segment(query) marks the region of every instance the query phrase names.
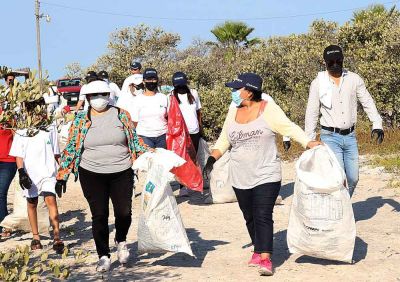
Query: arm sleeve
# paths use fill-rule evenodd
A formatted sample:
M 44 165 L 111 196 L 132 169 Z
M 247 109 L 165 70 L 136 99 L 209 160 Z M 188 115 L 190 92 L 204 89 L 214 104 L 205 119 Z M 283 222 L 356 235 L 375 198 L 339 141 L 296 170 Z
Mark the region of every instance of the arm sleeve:
M 132 108 L 131 115 L 132 113 L 131 120 L 134 122 L 138 122 L 139 120 L 139 109 L 140 107 L 139 103 L 140 105 L 139 99 L 140 101 L 140 97 L 137 97 L 135 100 L 135 102 Z
M 357 97 L 361 104 L 365 112 L 367 113 L 368 117 L 373 124 L 373 129 L 383 129 L 382 124 L 382 119 L 378 112 L 375 104 L 373 99 L 371 95 L 366 88 L 365 84 L 362 78 L 358 76 L 357 83 L 357 87 L 356 89 Z
M 86 95 L 80 94 L 79 97 L 79 101 L 85 101 L 86 96 L 85 98 Z
M 307 144 L 311 140 L 300 127 L 289 120 L 283 111 L 278 105 L 271 101 L 270 101 L 265 108 L 264 113 L 264 119 L 274 132 L 276 132 L 284 136 L 290 137 L 299 143 L 306 149 Z
M 316 78 L 311 84 L 309 94 L 305 117 L 305 132 L 310 139 L 316 139 L 316 129 L 320 112 L 320 103 L 318 89 L 318 82 Z
M 10 149 L 9 155 L 15 157 L 25 158 L 25 146 L 24 137 L 20 136 L 17 131 L 17 134 L 14 135 L 14 137 L 11 148 Z
M 212 148 L 215 150 L 219 150 L 221 154 L 223 154 L 229 149 L 230 145 L 228 138 L 227 128 L 230 123 L 234 120 L 236 113 L 237 110 L 236 107 L 230 107 L 226 118 L 223 126 L 222 131 L 214 147 Z
M 52 144 L 54 155 L 60 155 L 60 151 L 58 139 L 58 133 L 57 128 L 54 124 L 51 128 Z

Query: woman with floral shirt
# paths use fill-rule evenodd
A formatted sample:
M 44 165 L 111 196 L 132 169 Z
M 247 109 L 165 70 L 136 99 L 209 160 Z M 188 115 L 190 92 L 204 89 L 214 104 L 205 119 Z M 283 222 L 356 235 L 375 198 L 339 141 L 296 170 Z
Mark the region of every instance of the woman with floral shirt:
M 126 244 L 126 238 L 131 222 L 132 201 L 134 180 L 131 167 L 134 160 L 149 149 L 137 135 L 129 113 L 123 110 L 109 105 L 109 95 L 111 91 L 107 83 L 103 81 L 93 81 L 88 84 L 84 93 L 90 105 L 88 111 L 78 113 L 70 129 L 67 145 L 61 156 L 60 168 L 57 177 L 58 181 L 56 189 L 60 195 L 65 192 L 66 182 L 70 173 L 74 172 L 75 180 L 79 177 L 83 193 L 89 204 L 92 215 L 92 231 L 99 259 L 97 270 L 101 272 L 108 271 L 111 264 L 110 255 L 108 222 L 110 198 L 114 207 L 117 252 L 118 260 L 124 264 L 129 260 L 129 251 Z

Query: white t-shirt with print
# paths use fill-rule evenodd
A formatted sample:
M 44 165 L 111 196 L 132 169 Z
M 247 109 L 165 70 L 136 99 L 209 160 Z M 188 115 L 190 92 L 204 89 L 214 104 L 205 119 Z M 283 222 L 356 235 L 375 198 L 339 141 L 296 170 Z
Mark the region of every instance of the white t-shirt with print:
M 167 120 L 166 118 L 167 114 L 168 100 L 167 96 L 161 93 L 157 93 L 152 96 L 140 95 L 135 98 L 135 105 L 132 112 L 132 120 L 138 123 L 136 130 L 137 134 L 142 136 L 149 137 L 157 137 L 162 135 L 167 132 Z
M 194 100 L 193 104 L 190 104 L 188 98 L 187 94 L 178 94 L 178 95 L 180 102 L 179 106 L 189 132 L 189 134 L 194 134 L 198 133 L 200 129 L 199 126 L 197 111 L 201 109 L 201 105 L 199 96 L 196 90 L 195 89 L 191 89 L 190 91 L 194 98 Z
M 54 155 L 59 155 L 60 151 L 58 143 L 58 136 L 56 127 L 53 125 L 48 128 L 48 132 L 46 131 L 40 130 L 38 134 L 32 137 L 26 137 L 26 130 L 18 130 L 15 135 L 9 154 L 12 156 L 22 158 L 24 163 L 24 167 L 32 182 L 32 188 L 23 190 L 23 192 L 25 197 L 32 198 L 39 196 L 43 192 L 48 192 L 55 193 L 55 189 L 57 169 L 57 164 Z

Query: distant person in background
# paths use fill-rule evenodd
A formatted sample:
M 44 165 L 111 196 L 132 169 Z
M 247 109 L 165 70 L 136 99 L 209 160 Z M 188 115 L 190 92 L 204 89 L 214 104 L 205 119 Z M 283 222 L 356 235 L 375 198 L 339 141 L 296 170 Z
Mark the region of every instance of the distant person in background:
M 85 90 L 86 85 L 93 81 L 99 80 L 99 78 L 96 72 L 92 71 L 90 71 L 86 74 L 85 78 L 86 84 L 82 85 L 80 92 L 80 93 L 84 93 L 85 92 L 84 88 Z M 80 94 L 79 96 L 79 100 L 76 106 L 76 111 L 79 111 L 84 104 L 84 110 L 88 110 L 89 104 L 89 103 L 87 100 L 85 95 L 84 94 Z
M 135 104 L 136 99 L 138 96 L 143 94 L 144 88 L 143 79 L 143 75 L 141 74 L 134 74 L 128 78 L 129 88 L 129 93 L 126 95 L 122 95 L 118 100 L 116 106 L 127 111 L 128 111 L 131 116 L 133 115 L 133 111 Z
M 153 68 L 146 68 L 143 74 L 144 90 L 143 94 L 136 97 L 135 104 L 133 110 L 132 119 L 135 125 L 137 133 L 150 148 L 162 148 L 166 149 L 167 116 L 168 99 L 166 95 L 158 92 L 158 72 Z
M 130 65 L 130 76 L 128 76 L 124 81 L 121 90 L 121 95 L 128 94 L 129 94 L 129 83 L 132 76 L 136 74 L 141 74 L 142 67 L 141 63 L 133 60 Z
M 172 94 L 177 100 L 184 119 L 186 125 L 188 129 L 192 143 L 196 152 L 198 151 L 199 143 L 202 133 L 201 106 L 200 97 L 195 89 L 190 89 L 188 85 L 188 79 L 186 74 L 182 72 L 175 72 L 172 77 L 172 82 L 174 89 L 172 90 Z M 182 186 L 179 192 L 179 196 L 188 196 L 188 189 Z
M 346 174 L 348 187 L 350 196 L 352 196 L 359 179 L 358 148 L 355 131 L 355 127 L 357 120 L 357 102 L 359 101 L 373 124 L 372 128 L 371 139 L 375 136 L 379 145 L 384 140 L 384 133 L 382 125 L 382 119 L 378 112 L 373 99 L 368 91 L 362 78 L 357 74 L 349 71 L 343 68 L 344 55 L 341 48 L 336 45 L 327 46 L 322 54 L 326 65 L 326 71 L 320 72 L 317 77 L 311 84 L 307 108 L 305 118 L 305 131 L 310 139 L 315 139 L 318 120 L 321 114 L 320 122 L 321 126 L 321 141 L 327 145 L 335 154 Z
M 103 71 L 98 72 L 98 78 L 108 83 L 109 86 L 111 90 L 110 97 L 110 104 L 112 105 L 116 105 L 117 102 L 120 95 L 120 89 L 117 84 L 114 83 L 109 80 L 109 75 L 107 71 L 101 70 Z

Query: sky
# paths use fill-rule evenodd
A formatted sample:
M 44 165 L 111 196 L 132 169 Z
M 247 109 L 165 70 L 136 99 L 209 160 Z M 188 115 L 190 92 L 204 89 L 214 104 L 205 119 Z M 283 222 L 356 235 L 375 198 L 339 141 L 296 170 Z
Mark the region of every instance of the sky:
M 181 36 L 180 48 L 186 48 L 194 39 L 215 40 L 210 31 L 214 26 L 227 20 L 242 20 L 255 29 L 253 36 L 266 38 L 272 36 L 307 32 L 311 23 L 318 18 L 338 22 L 342 24 L 351 19 L 354 11 L 367 7 L 372 4 L 384 4 L 388 8 L 400 1 L 337 0 L 333 1 L 309 0 L 298 1 L 292 0 L 269 1 L 253 0 L 173 0 L 166 1 L 156 0 L 149 1 L 125 0 L 42 0 L 41 5 L 41 13 L 50 15 L 51 19 L 50 23 L 46 22 L 44 17 L 41 21 L 41 30 L 42 60 L 43 70 L 47 70 L 52 80 L 62 77 L 65 73 L 65 65 L 74 62 L 79 62 L 81 66 L 86 67 L 94 63 L 96 59 L 107 51 L 107 44 L 110 33 L 124 27 L 133 26 L 143 23 L 153 27 L 160 27 L 166 31 L 177 33 Z M 34 9 L 35 0 L 0 0 L 0 18 L 3 23 L 0 39 L 0 65 L 5 65 L 13 68 L 28 67 L 37 69 L 37 59 L 36 36 Z

